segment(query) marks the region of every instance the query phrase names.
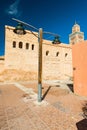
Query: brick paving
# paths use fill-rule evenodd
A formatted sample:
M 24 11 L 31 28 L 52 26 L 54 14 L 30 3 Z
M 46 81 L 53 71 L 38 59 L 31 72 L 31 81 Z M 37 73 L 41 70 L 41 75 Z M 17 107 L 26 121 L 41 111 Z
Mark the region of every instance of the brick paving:
M 83 104 L 87 101 L 87 99 L 77 96 L 71 92 L 70 93 L 69 89 L 65 89 L 57 86 L 51 86 L 47 94 L 46 96 L 45 94 L 44 100 L 40 103 L 37 102 L 37 83 L 33 82 L 29 83 L 20 83 L 8 84 L 4 84 L 0 85 L 0 130 L 79 130 L 81 129 L 77 129 L 76 124 L 77 123 L 84 119 L 83 118 L 82 113 L 83 115 L 82 108 Z M 44 85 L 43 94 L 47 91 L 50 85 L 45 83 Z

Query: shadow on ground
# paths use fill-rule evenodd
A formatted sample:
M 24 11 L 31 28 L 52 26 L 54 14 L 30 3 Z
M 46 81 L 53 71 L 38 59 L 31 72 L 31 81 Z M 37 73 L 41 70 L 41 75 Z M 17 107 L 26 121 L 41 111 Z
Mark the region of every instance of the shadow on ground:
M 51 88 L 51 87 L 50 85 L 44 94 L 42 98 L 43 101 L 44 99 L 48 93 Z
M 74 84 L 67 84 L 68 88 L 69 86 L 70 91 L 74 92 L 73 85 Z
M 76 122 L 77 130 L 87 130 L 87 119 L 84 119 L 82 120 L 77 123 Z
M 49 86 L 44 92 L 43 97 L 42 95 L 42 100 L 46 98 L 45 97 L 49 94 L 48 93 L 51 95 L 59 97 L 57 96 L 63 96 L 69 94 L 69 90 L 67 89 L 62 88 L 60 85 L 51 85 L 53 86 Z
M 87 100 L 86 102 L 83 106 L 82 108 L 83 114 L 84 119 L 76 123 L 77 129 L 78 130 L 87 130 Z

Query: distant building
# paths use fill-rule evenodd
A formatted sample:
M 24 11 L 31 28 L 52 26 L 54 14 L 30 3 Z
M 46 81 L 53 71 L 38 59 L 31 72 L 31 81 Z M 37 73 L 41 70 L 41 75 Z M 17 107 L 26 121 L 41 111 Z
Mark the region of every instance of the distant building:
M 5 51 L 4 60 L 1 60 L 0 58 L 0 74 L 2 78 L 2 80 L 26 80 L 37 79 L 38 75 L 38 38 L 34 36 L 31 32 L 32 31 L 24 30 L 21 25 L 19 25 L 15 28 L 10 26 L 5 26 Z M 55 39 L 56 43 L 48 40 L 43 39 L 43 46 L 42 44 L 43 50 L 43 79 L 55 80 L 56 79 L 70 79 L 72 76 L 72 44 L 74 44 L 80 41 L 84 40 L 84 33 L 80 32 L 80 26 L 77 24 L 75 24 L 72 29 L 72 34 L 69 35 L 69 38 L 70 44 L 66 44 L 58 42 L 57 43 L 57 38 L 56 41 Z M 34 33 L 38 36 L 38 35 L 35 31 Z M 4 73 L 5 79 L 3 76 Z M 5 74 L 7 74 L 7 78 L 6 76 Z M 19 30 L 20 28 L 20 32 Z
M 79 25 L 75 23 L 75 24 L 72 28 L 72 32 L 69 36 L 69 43 L 72 44 L 78 43 L 82 41 L 84 41 L 84 33 L 80 31 L 80 26 Z

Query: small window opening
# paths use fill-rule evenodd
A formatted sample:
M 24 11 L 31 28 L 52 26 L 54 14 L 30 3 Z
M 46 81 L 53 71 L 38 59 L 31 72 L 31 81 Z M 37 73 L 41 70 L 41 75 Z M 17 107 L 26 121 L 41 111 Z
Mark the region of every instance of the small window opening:
M 34 50 L 34 44 L 32 44 L 32 50 Z
M 23 47 L 23 43 L 21 42 L 19 42 L 19 48 L 22 48 Z
M 67 55 L 69 54 L 65 53 L 65 57 L 69 56 Z
M 29 49 L 29 43 L 26 43 L 26 49 Z
M 59 56 L 59 52 L 58 53 L 57 51 L 56 56 Z
M 48 56 L 49 52 L 50 51 L 46 51 L 46 56 Z
M 16 41 L 13 41 L 13 48 L 16 48 Z

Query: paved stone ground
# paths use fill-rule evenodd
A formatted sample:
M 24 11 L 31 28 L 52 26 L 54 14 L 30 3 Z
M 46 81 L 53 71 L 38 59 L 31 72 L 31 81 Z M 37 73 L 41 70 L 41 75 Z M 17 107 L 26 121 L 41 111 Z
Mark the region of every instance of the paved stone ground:
M 83 104 L 87 102 L 87 98 L 82 98 L 84 97 L 77 96 L 71 92 L 71 91 L 68 87 L 65 82 L 44 82 L 43 85 L 42 93 L 43 95 L 43 101 L 40 103 L 37 102 L 37 84 L 34 80 L 34 82 L 17 83 L 9 84 L 1 84 L 0 87 L 0 130 L 82 130 L 82 129 L 79 128 L 78 129 L 76 124 L 84 120 L 83 119 L 82 113 L 83 114 L 82 110 Z M 82 126 L 80 125 L 84 130 L 87 130 L 87 126 L 86 124 Z

